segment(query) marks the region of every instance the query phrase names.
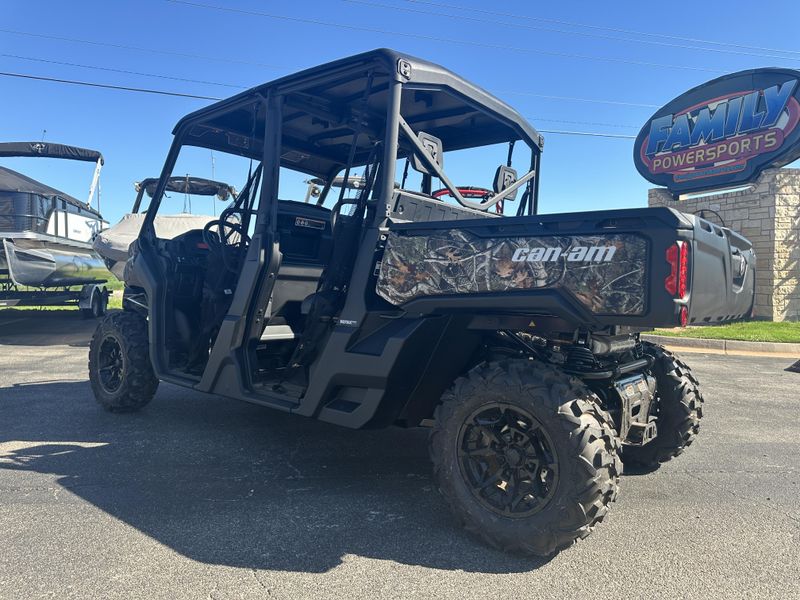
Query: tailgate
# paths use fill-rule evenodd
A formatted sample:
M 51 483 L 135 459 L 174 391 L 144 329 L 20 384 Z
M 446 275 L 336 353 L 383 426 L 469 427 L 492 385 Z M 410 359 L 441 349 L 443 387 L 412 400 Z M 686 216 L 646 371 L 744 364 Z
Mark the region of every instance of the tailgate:
M 755 254 L 751 243 L 741 235 L 727 228 L 721 227 L 694 215 L 686 215 L 694 224 L 691 250 L 688 295 L 685 302 L 675 301 L 688 306 L 688 323 L 717 323 L 749 317 L 753 307 L 755 288 Z

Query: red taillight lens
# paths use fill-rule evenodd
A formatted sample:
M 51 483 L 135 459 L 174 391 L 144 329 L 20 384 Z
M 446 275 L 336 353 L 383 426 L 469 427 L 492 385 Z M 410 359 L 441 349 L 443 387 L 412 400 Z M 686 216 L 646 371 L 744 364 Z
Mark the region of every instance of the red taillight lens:
M 666 259 L 670 267 L 670 274 L 665 278 L 664 285 L 666 290 L 670 295 L 675 296 L 677 292 L 678 282 L 679 256 L 680 252 L 677 244 L 674 244 L 666 250 Z
M 684 242 L 680 244 L 679 260 L 678 277 L 678 283 L 677 296 L 682 299 L 686 297 L 688 292 L 688 273 L 689 251 L 689 243 Z
M 686 297 L 688 292 L 688 277 L 689 245 L 685 242 L 677 242 L 666 250 L 665 258 L 670 266 L 670 274 L 665 278 L 664 283 L 666 291 L 676 298 L 682 299 Z
M 683 305 L 685 306 L 681 306 L 680 313 L 680 323 L 681 327 L 686 327 L 688 323 L 688 310 L 687 306 Z

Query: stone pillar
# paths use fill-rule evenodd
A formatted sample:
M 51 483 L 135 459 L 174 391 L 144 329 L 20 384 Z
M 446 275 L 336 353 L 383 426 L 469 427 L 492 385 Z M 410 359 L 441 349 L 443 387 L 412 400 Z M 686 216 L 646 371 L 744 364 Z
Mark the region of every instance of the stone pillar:
M 650 188 L 648 195 L 648 206 L 669 206 L 687 213 L 698 213 L 703 209 L 717 212 L 726 226 L 742 234 L 753 243 L 757 258 L 756 294 L 755 313 L 756 317 L 779 321 L 788 320 L 800 320 L 800 169 L 784 169 L 766 169 L 755 185 L 745 190 L 682 199 L 676 202 L 665 188 Z M 712 212 L 705 217 L 719 224 Z

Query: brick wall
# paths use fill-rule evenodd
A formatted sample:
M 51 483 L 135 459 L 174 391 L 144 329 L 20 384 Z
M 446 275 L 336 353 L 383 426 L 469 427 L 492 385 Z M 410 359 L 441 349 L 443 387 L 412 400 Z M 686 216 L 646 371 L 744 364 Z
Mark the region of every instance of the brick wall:
M 682 199 L 676 203 L 665 188 L 650 189 L 648 195 L 648 206 L 670 206 L 687 213 L 698 213 L 703 209 L 712 210 L 719 214 L 726 226 L 741 233 L 753 243 L 757 258 L 756 297 L 755 316 L 778 321 L 789 320 L 800 320 L 800 169 L 771 169 L 765 171 L 754 186 L 746 190 L 696 198 Z M 719 224 L 718 219 L 710 213 L 705 217 Z

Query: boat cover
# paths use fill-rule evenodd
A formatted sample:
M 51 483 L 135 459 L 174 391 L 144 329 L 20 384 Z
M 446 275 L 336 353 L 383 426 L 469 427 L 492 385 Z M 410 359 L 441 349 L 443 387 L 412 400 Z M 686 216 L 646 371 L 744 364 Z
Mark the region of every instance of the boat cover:
M 66 193 L 51 187 L 14 170 L 0 166 L 0 192 L 4 191 L 17 192 L 32 193 L 47 197 L 52 197 L 57 196 L 66 200 L 70 200 L 80 205 L 86 207 L 85 203 L 78 200 Z
M 124 263 L 128 258 L 128 249 L 132 242 L 137 238 L 146 214 L 142 213 L 136 214 L 132 213 L 124 216 L 121 221 L 112 227 L 101 232 L 95 237 L 94 250 L 104 258 L 114 262 Z M 158 238 L 165 239 L 172 239 L 190 230 L 201 229 L 209 222 L 217 218 L 209 215 L 184 214 L 156 216 L 154 223 L 155 231 Z
M 220 200 L 225 201 L 231 196 L 236 197 L 236 192 L 234 188 L 226 183 L 197 177 L 181 176 L 175 176 L 169 178 L 167 182 L 166 191 L 185 193 L 195 195 L 211 196 L 216 195 Z M 159 179 L 157 178 L 149 178 L 135 184 L 135 188 L 138 193 L 143 188 L 151 199 L 155 192 Z
M 103 161 L 102 154 L 98 151 L 72 146 L 54 143 L 44 142 L 5 142 L 0 144 L 0 157 L 39 157 L 56 158 L 92 162 Z

